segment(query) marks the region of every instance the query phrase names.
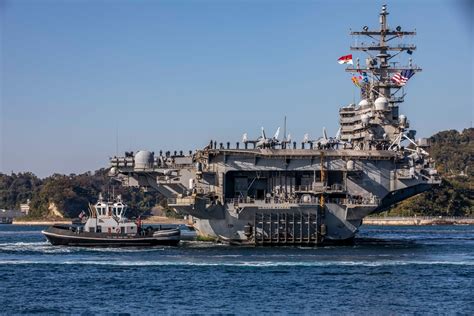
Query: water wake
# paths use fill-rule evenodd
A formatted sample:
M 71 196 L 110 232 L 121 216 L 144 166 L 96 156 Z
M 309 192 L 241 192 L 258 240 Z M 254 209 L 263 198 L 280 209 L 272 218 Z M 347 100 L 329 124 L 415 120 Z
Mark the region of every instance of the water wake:
M 52 253 L 69 253 L 73 250 L 71 248 L 59 247 L 55 247 L 45 241 L 43 242 L 26 242 L 4 243 L 0 243 L 0 252 L 31 252 Z
M 51 245 L 49 242 L 43 241 L 45 242 L 24 242 L 4 243 L 0 243 L 0 252 L 13 252 L 22 253 L 26 252 L 49 253 L 67 253 L 88 252 L 111 253 L 119 253 L 142 252 L 149 252 L 162 251 L 166 249 L 163 247 L 148 247 L 144 248 L 140 247 L 110 247 L 106 248 L 94 247 L 78 247 L 56 246 Z
M 141 266 L 145 267 L 160 266 L 189 266 L 216 267 L 221 266 L 225 267 L 229 266 L 234 267 L 326 267 L 349 266 L 377 267 L 390 266 L 432 265 L 474 266 L 474 261 L 401 261 L 397 260 L 391 261 L 332 261 L 306 262 L 272 261 L 246 261 L 224 262 L 190 261 L 129 261 L 125 260 L 121 261 L 99 260 L 10 260 L 0 260 L 0 265 L 77 265 L 120 266 Z

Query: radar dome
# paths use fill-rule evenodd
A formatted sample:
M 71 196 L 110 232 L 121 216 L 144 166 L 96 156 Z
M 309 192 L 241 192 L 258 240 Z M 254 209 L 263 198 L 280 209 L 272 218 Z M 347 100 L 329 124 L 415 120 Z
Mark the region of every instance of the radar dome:
M 388 99 L 384 97 L 380 97 L 375 100 L 375 110 L 378 111 L 383 111 L 387 110 L 388 106 Z
M 368 100 L 366 99 L 364 99 L 360 101 L 358 105 L 360 106 L 358 107 L 368 107 L 370 104 Z
M 346 164 L 346 168 L 349 172 L 350 171 L 354 170 L 355 162 L 352 160 L 348 160 Z
M 362 114 L 361 117 L 361 121 L 363 125 L 367 125 L 369 123 L 370 119 L 369 115 L 365 114 Z
M 113 176 L 117 175 L 117 169 L 116 167 L 112 167 L 109 171 L 109 176 Z
M 139 151 L 135 154 L 134 158 L 135 164 L 135 169 L 143 169 L 152 168 L 154 159 L 153 153 L 152 153 L 148 151 Z
M 303 198 L 303 202 L 306 203 L 310 203 L 311 201 L 311 196 L 308 194 L 304 194 L 302 198 Z
M 407 121 L 407 117 L 406 116 L 402 114 L 402 115 L 399 116 L 399 122 L 402 126 L 406 125 Z

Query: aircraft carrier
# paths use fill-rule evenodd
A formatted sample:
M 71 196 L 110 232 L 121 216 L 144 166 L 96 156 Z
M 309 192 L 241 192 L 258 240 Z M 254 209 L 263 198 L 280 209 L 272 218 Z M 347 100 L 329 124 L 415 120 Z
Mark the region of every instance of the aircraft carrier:
M 348 65 L 345 70 L 352 74 L 352 80 L 360 90 L 360 102 L 341 107 L 339 111 L 340 128 L 337 137 L 328 137 L 324 130 L 322 138 L 312 140 L 306 134 L 301 142 L 292 141 L 286 133 L 279 140 L 279 129 L 273 137 L 267 137 L 263 128 L 260 137 L 251 141 L 245 133 L 241 142 L 226 142 L 210 141 L 205 148 L 189 152 L 153 152 L 147 151 L 129 152 L 123 157 L 110 158 L 110 175 L 126 186 L 137 186 L 149 190 L 157 190 L 168 199 L 168 205 L 184 215 L 188 215 L 199 235 L 211 237 L 230 243 L 258 245 L 315 245 L 352 240 L 366 216 L 387 210 L 391 205 L 427 190 L 440 182 L 432 160 L 426 150 L 429 144 L 426 139 L 416 139 L 407 117 L 399 112 L 403 102 L 408 79 L 421 70 L 410 58 L 417 46 L 401 42 L 406 38 L 414 36 L 416 32 L 390 26 L 387 21 L 389 13 L 385 4 L 379 15 L 380 28 L 374 29 L 364 28 L 349 33 L 358 39 L 350 49 L 366 56 L 365 60 L 353 59 L 351 54 L 339 60 Z M 394 61 L 403 55 L 407 60 L 404 66 Z

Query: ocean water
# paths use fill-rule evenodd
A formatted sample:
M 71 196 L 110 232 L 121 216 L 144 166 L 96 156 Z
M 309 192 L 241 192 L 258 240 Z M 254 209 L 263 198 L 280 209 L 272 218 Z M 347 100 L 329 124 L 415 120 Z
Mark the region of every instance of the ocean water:
M 257 248 L 229 246 L 200 242 L 188 241 L 177 247 L 131 248 L 73 248 L 52 246 L 45 241 L 40 232 L 43 227 L 0 225 L 0 313 L 9 314 L 25 313 L 30 314 L 155 314 L 356 314 L 474 314 L 474 226 L 394 227 L 363 227 L 354 246 Z

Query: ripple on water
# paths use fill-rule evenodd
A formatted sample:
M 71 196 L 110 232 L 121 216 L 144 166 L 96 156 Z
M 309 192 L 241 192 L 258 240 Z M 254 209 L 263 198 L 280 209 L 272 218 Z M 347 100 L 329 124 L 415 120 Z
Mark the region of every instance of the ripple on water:
M 4 243 L 0 243 L 0 253 L 12 253 L 33 252 L 49 254 L 60 253 L 76 253 L 80 252 L 101 253 L 135 253 L 150 252 L 163 251 L 167 248 L 158 246 L 142 248 L 138 247 L 90 247 L 78 247 L 58 246 L 54 246 L 45 240 L 44 242 L 22 242 Z
M 170 261 L 162 260 L 157 261 L 147 260 L 143 261 L 125 260 L 115 260 L 107 258 L 103 260 L 85 260 L 81 259 L 75 260 L 50 260 L 46 259 L 42 260 L 0 260 L 0 265 L 32 265 L 36 264 L 45 265 L 94 265 L 117 266 L 207 266 L 211 267 L 222 266 L 247 267 L 304 267 L 341 267 L 356 266 L 371 267 L 394 266 L 423 265 L 443 265 L 466 266 L 474 266 L 474 261 L 429 261 L 409 260 L 405 261 L 397 260 L 371 261 L 318 261 L 314 262 L 274 261 L 236 261 L 228 262 L 200 261 L 202 262 L 177 260 Z
M 258 248 L 246 247 L 233 247 L 205 242 L 186 242 L 178 247 L 114 248 L 55 247 L 46 242 L 40 232 L 31 233 L 32 228 L 7 228 L 12 230 L 25 229 L 28 233 L 0 234 L 0 290 L 8 291 L 8 295 L 0 295 L 0 303 L 5 314 L 30 313 L 129 313 L 133 314 L 174 313 L 236 313 L 255 314 L 264 312 L 285 314 L 293 312 L 312 314 L 356 313 L 367 314 L 410 314 L 414 312 L 448 314 L 459 313 L 472 314 L 472 285 L 474 281 L 474 258 L 473 229 L 443 228 L 423 228 L 418 230 L 403 228 L 361 229 L 361 236 L 354 246 Z M 368 301 L 377 302 L 373 304 L 360 304 Z
M 22 242 L 4 243 L 0 243 L 0 252 L 19 252 L 17 253 L 26 252 L 52 253 L 69 253 L 74 251 L 74 248 L 66 247 L 59 247 L 51 245 L 50 243 L 45 241 L 46 242 Z

